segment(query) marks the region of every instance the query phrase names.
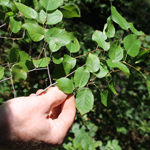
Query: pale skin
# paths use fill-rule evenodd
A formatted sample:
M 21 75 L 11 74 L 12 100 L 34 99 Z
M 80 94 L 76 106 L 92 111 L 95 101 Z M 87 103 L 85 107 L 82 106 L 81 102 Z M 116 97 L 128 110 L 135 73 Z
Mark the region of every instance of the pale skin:
M 75 100 L 73 95 L 68 95 L 59 90 L 58 87 L 55 87 L 50 89 L 45 93 L 39 96 L 35 95 L 42 91 L 40 89 L 36 94 L 32 94 L 28 97 L 21 97 L 12 99 L 0 106 L 0 149 L 5 150 L 9 149 L 14 150 L 12 149 L 19 150 L 25 149 L 27 150 L 32 149 L 36 150 L 41 149 L 48 149 L 60 146 L 63 142 L 68 131 L 72 125 L 74 120 L 76 111 L 75 106 Z

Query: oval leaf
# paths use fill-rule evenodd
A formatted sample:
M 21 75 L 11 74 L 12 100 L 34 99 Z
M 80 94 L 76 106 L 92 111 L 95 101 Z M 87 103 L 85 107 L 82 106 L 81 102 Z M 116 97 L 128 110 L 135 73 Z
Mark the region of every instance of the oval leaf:
M 86 61 L 86 65 L 87 69 L 91 72 L 95 72 L 99 70 L 100 66 L 100 62 L 99 58 L 95 55 L 90 53 Z
M 9 54 L 9 63 L 13 63 L 18 61 L 19 55 L 19 49 L 15 47 L 12 47 Z
M 122 29 L 127 30 L 129 28 L 129 24 L 128 23 L 118 12 L 114 6 L 111 6 L 111 16 L 113 21 L 119 25 Z
M 63 15 L 59 10 L 54 11 L 53 13 L 49 14 L 48 13 L 47 20 L 46 24 L 51 25 L 57 24 L 58 23 L 62 21 Z
M 107 32 L 106 30 L 106 35 L 110 38 L 114 37 L 115 33 L 115 30 L 111 17 L 108 17 L 107 22 L 107 30 L 106 28 Z
M 92 37 L 92 40 L 97 42 L 100 47 L 101 47 L 106 51 L 110 48 L 110 44 L 105 41 L 107 38 L 107 37 L 103 32 L 99 31 L 95 31 L 95 32 Z
M 52 61 L 56 64 L 60 64 L 63 60 L 63 58 L 58 54 L 54 54 L 52 57 Z
M 137 36 L 133 34 L 131 34 L 127 36 L 124 38 L 124 46 L 127 52 L 130 56 L 135 57 L 139 52 L 141 45 L 137 38 Z
M 51 11 L 56 9 L 63 4 L 63 0 L 40 0 L 40 4 L 48 11 Z
M 74 75 L 74 79 L 76 86 L 80 87 L 84 87 L 87 83 L 90 77 L 90 72 L 84 67 L 79 67 L 76 71 Z
M 70 79 L 66 78 L 61 78 L 57 80 L 58 86 L 59 89 L 65 93 L 69 94 L 73 93 L 74 87 L 74 85 Z
M 82 115 L 89 112 L 93 107 L 94 102 L 94 98 L 93 94 L 90 89 L 86 88 L 81 90 L 77 93 L 76 100 L 76 106 L 79 111 Z
M 17 21 L 12 17 L 10 17 L 10 23 L 9 21 L 10 29 L 11 29 L 13 33 L 15 33 L 19 32 L 20 28 L 21 30 L 20 24 L 21 26 L 21 21 Z
M 23 4 L 15 2 L 15 4 L 20 12 L 27 18 L 34 19 L 36 19 L 38 16 L 37 12 L 33 9 Z
M 47 59 L 46 58 L 43 58 L 38 60 L 31 59 L 33 60 L 33 63 L 36 68 L 45 67 L 47 66 L 47 63 L 49 64 L 50 63 L 50 58 L 48 56 Z M 47 61 L 46 61 L 47 60 Z

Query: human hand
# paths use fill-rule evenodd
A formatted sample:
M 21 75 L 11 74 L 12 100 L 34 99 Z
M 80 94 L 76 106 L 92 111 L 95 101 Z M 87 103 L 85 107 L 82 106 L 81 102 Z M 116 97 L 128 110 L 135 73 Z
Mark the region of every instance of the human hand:
M 43 93 L 42 95 L 38 96 L 32 94 L 28 97 L 20 97 L 12 99 L 3 104 L 0 108 L 0 132 L 1 138 L 3 135 L 3 139 L 0 143 L 0 147 L 6 143 L 5 148 L 6 146 L 6 150 L 9 144 L 9 149 L 13 150 L 12 145 L 15 150 L 20 149 L 34 149 L 38 150 L 39 149 L 44 149 L 57 147 L 62 144 L 67 133 L 73 123 L 76 111 L 75 106 L 75 100 L 73 95 L 67 95 L 61 91 L 56 87 L 50 89 L 47 93 Z M 40 90 L 36 94 L 42 91 Z

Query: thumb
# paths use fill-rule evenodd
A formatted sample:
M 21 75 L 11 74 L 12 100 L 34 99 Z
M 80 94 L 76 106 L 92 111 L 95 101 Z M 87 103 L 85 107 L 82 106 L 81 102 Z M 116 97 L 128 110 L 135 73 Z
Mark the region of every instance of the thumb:
M 53 108 L 54 107 L 55 107 L 63 103 L 66 99 L 68 95 L 63 92 L 57 87 L 50 88 L 47 93 L 40 96 L 38 96 L 42 104 L 43 104 L 42 107 L 44 107 L 45 111 L 47 111 Z

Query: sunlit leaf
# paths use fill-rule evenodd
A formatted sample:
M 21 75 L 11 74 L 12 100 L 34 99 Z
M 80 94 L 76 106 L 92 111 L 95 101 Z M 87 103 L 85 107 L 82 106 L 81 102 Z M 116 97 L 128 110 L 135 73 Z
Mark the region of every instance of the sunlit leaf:
M 123 57 L 123 50 L 120 46 L 119 44 L 119 47 L 117 43 L 113 43 L 115 44 L 112 44 L 109 51 L 109 55 L 110 59 L 116 61 L 120 61 Z
M 108 17 L 107 22 L 107 30 L 106 28 L 107 32 L 106 30 L 106 35 L 110 38 L 114 37 L 115 33 L 115 30 L 111 17 Z
M 95 31 L 95 32 L 92 37 L 92 40 L 97 42 L 100 47 L 101 47 L 106 51 L 110 48 L 110 44 L 106 42 L 107 37 L 103 32 L 99 31 Z
M 42 27 L 37 24 L 30 23 L 26 23 L 22 26 L 26 28 L 32 40 L 36 42 L 39 41 L 41 41 L 44 37 L 45 32 L 44 32 Z
M 4 74 L 4 68 L 0 66 L 0 78 L 1 80 Z
M 94 75 L 99 78 L 101 78 L 105 77 L 108 73 L 109 72 L 107 66 L 103 64 L 102 65 L 101 63 L 100 68 L 97 72 L 94 72 Z
M 51 25 L 57 24 L 58 23 L 62 21 L 63 15 L 59 10 L 54 11 L 53 13 L 49 14 L 48 13 L 47 20 L 46 24 Z
M 56 9 L 62 5 L 63 4 L 63 0 L 40 0 L 40 4 L 48 11 L 51 11 Z
M 130 72 L 126 65 L 125 65 L 120 62 L 116 62 L 112 61 L 110 59 L 108 60 L 107 61 L 108 66 L 116 68 L 118 68 L 123 71 L 126 76 L 129 77 L 130 76 Z
M 70 94 L 72 93 L 74 89 L 74 85 L 70 79 L 66 78 L 61 78 L 57 80 L 58 86 L 59 89 L 65 93 Z
M 53 42 L 54 43 L 55 43 L 60 46 L 64 46 L 70 43 L 71 40 L 67 32 L 64 30 L 56 28 L 52 28 L 46 32 L 45 37 L 47 43 Z
M 37 12 L 33 9 L 23 4 L 15 2 L 15 4 L 20 12 L 27 18 L 36 19 L 38 16 Z
M 27 73 L 24 71 L 20 65 L 16 65 L 12 67 L 12 77 L 14 81 L 19 82 L 22 78 L 24 81 L 27 77 Z
M 9 2 L 9 0 L 0 0 L 0 5 L 2 5 L 7 6 Z
M 72 64 L 67 62 L 63 62 L 63 66 L 65 73 L 65 75 L 68 75 L 69 74 L 72 67 Z
M 84 67 L 79 67 L 76 71 L 74 75 L 74 78 L 76 86 L 80 87 L 84 87 L 87 83 L 90 77 L 90 74 L 88 70 Z
M 45 23 L 47 18 L 47 14 L 48 15 L 44 10 L 41 10 L 39 14 L 39 18 L 42 23 Z
M 55 40 L 51 40 L 49 43 L 49 47 L 52 52 L 54 52 L 58 51 L 61 47 Z
M 58 54 L 54 54 L 52 57 L 52 59 L 55 64 L 60 64 L 63 60 L 63 58 Z
M 80 45 L 77 39 L 74 35 L 73 33 L 69 33 L 69 35 L 71 39 L 70 43 L 66 46 L 68 50 L 72 53 L 75 53 L 79 51 L 80 49 Z
M 66 4 L 65 6 L 61 7 L 61 10 L 63 14 L 63 17 L 66 18 L 80 17 L 80 11 L 77 5 L 73 4 Z
M 87 88 L 83 88 L 85 89 L 81 89 L 77 94 L 76 99 L 76 106 L 78 110 L 82 115 L 89 112 L 93 107 L 94 102 L 94 98 L 93 94 L 90 89 Z
M 65 54 L 63 58 L 63 62 L 65 62 L 71 64 L 71 68 L 74 68 L 76 64 L 76 59 L 71 57 L 70 56 Z
M 15 33 L 19 32 L 20 28 L 21 30 L 20 24 L 21 26 L 21 21 L 17 21 L 12 17 L 10 17 L 10 23 L 9 21 L 10 29 L 11 29 L 13 33 Z
M 95 55 L 90 53 L 86 61 L 86 65 L 87 69 L 91 72 L 95 72 L 99 70 L 100 66 L 100 62 L 99 58 Z
M 135 28 L 133 24 L 134 23 L 129 23 L 129 26 L 131 27 L 129 27 L 132 32 L 137 35 L 142 36 L 143 34 L 143 32 L 141 31 L 139 31 L 136 29 Z
M 30 56 L 24 51 L 20 51 L 19 54 L 19 62 L 24 62 L 28 60 L 31 60 L 31 56 Z
M 47 66 L 47 62 L 49 64 L 50 63 L 50 59 L 51 58 L 47 57 L 47 61 L 46 62 L 46 58 L 39 59 L 39 60 L 32 59 L 33 61 L 33 63 L 36 68 L 45 67 Z
M 122 29 L 126 30 L 130 27 L 128 23 L 125 19 L 125 18 L 122 17 L 118 12 L 114 6 L 111 6 L 111 16 L 113 21 L 119 25 Z
M 131 34 L 127 36 L 124 38 L 124 46 L 127 52 L 130 56 L 135 57 L 139 52 L 141 45 L 137 38 L 137 36 L 133 34 Z

